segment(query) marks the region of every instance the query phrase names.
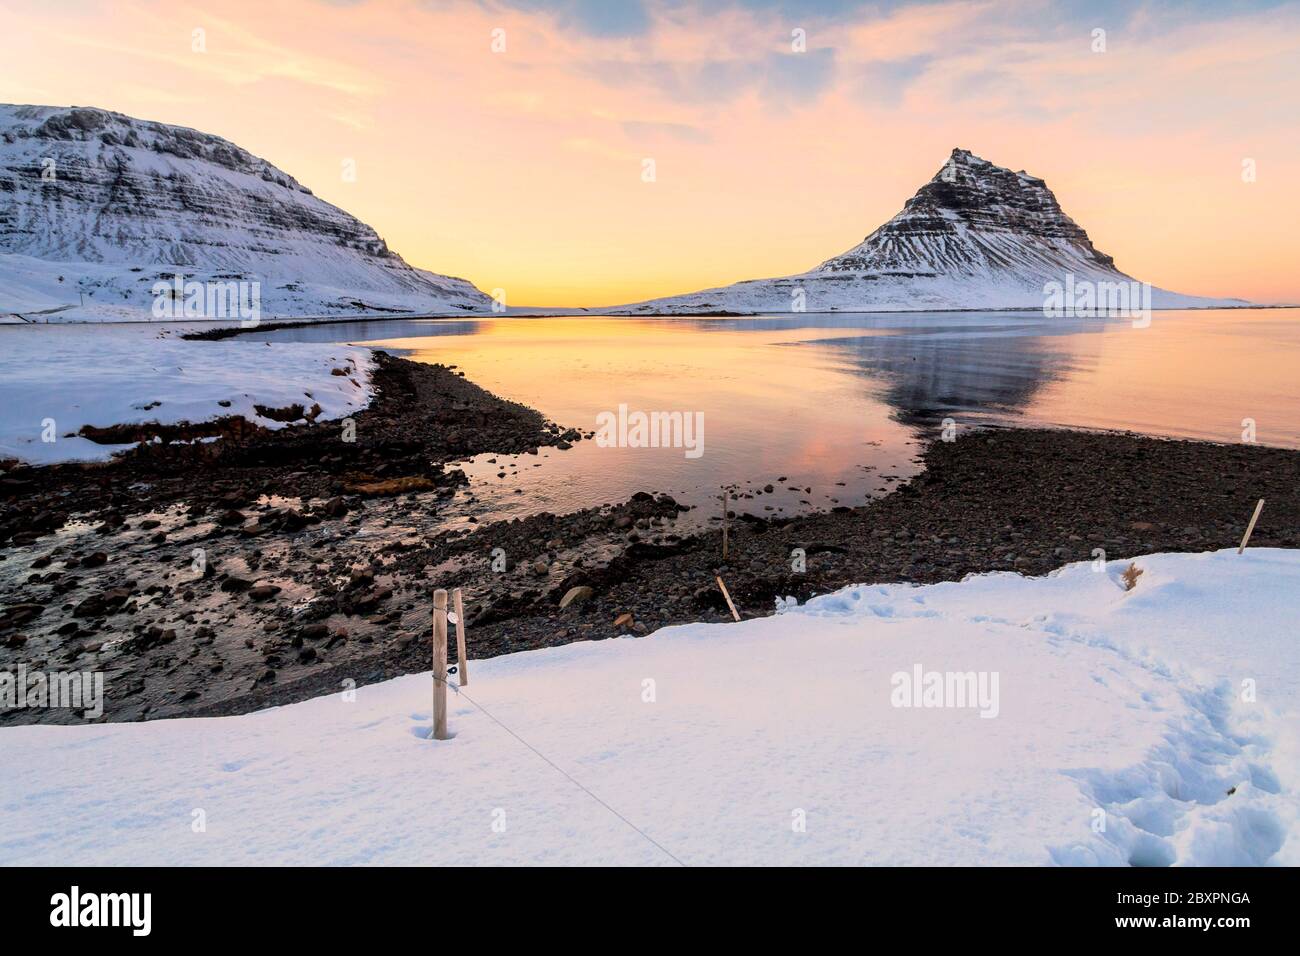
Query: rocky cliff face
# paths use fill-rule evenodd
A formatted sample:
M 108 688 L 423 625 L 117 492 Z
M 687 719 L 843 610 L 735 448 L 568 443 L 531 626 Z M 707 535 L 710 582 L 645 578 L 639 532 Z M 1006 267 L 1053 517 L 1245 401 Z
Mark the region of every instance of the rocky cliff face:
M 802 274 L 776 279 L 752 280 L 721 288 L 629 306 L 634 312 L 767 311 L 892 311 L 970 309 L 1043 309 L 1047 284 L 1072 282 L 1111 283 L 1137 281 L 1117 269 L 1111 257 L 1095 249 L 1085 231 L 1066 215 L 1043 179 L 999 167 L 963 149 L 954 149 L 946 164 L 905 203 L 903 210 L 851 249 Z M 1244 304 L 1239 300 L 1214 300 L 1151 289 L 1152 308 L 1173 308 Z
M 1114 270 L 1113 258 L 1096 251 L 1084 230 L 1063 212 L 1045 182 L 1022 171 L 1013 173 L 961 149 L 954 149 L 947 164 L 906 203 L 903 210 L 854 248 L 821 264 L 814 272 L 824 273 L 917 274 L 976 274 L 1027 268 L 1082 266 L 1089 270 Z
M 88 311 L 101 318 L 138 317 L 153 304 L 152 284 L 181 272 L 186 279 L 260 282 L 263 317 L 335 314 L 372 311 L 435 312 L 485 309 L 491 301 L 466 281 L 414 269 L 388 248 L 374 229 L 319 198 L 288 174 L 221 137 L 96 109 L 0 105 L 0 312 L 30 310 L 66 318 Z

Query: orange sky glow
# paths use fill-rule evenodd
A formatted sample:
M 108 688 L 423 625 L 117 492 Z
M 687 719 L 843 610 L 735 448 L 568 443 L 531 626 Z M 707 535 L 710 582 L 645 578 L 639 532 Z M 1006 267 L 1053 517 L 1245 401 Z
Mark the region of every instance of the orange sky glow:
M 506 292 L 510 305 L 606 305 L 805 270 L 859 242 L 938 170 L 954 145 L 1045 178 L 1065 209 L 1127 273 L 1173 291 L 1265 301 L 1300 301 L 1300 5 L 1115 6 L 1090 14 L 1047 2 L 886 4 L 823 4 L 643 2 L 614 15 L 582 2 L 357 0 L 191 3 L 0 0 L 0 102 L 100 107 L 220 134 L 277 165 L 319 194 L 371 225 L 412 264 Z M 791 49 L 795 29 L 806 33 L 806 51 Z M 1105 29 L 1105 52 L 1094 52 L 1094 29 Z M 1245 160 L 1254 160 L 1255 182 L 1242 180 Z M 642 180 L 646 159 L 654 160 L 655 181 Z M 347 160 L 355 161 L 355 183 L 341 175 Z

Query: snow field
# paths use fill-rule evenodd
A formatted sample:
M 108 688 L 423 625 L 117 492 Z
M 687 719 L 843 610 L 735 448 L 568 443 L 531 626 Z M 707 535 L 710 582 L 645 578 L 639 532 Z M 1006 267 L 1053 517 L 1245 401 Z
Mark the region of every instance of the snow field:
M 109 725 L 24 727 L 0 730 L 0 862 L 87 864 L 849 864 L 1210 865 L 1299 863 L 1295 722 L 1300 661 L 1294 633 L 1300 554 L 1275 549 L 1137 558 L 1145 573 L 1132 593 L 1116 583 L 1124 560 L 1097 574 L 1084 562 L 1036 580 L 998 573 L 930 587 L 857 585 L 762 620 L 665 628 L 647 637 L 591 642 L 476 661 L 466 693 L 449 695 L 451 741 L 428 741 L 431 681 L 427 672 L 242 717 Z M 894 682 L 919 664 L 926 671 L 998 674 L 998 716 L 984 719 L 975 707 L 895 707 Z
M 365 407 L 370 401 L 369 373 L 372 359 L 368 349 L 335 344 L 267 343 L 240 338 L 194 343 L 179 338 L 184 332 L 211 327 L 209 322 L 186 325 L 11 326 L 0 329 L 0 458 L 14 457 L 37 465 L 76 460 L 103 460 L 131 445 L 102 445 L 74 435 L 84 425 L 104 426 L 134 422 L 196 423 L 227 415 L 242 415 L 249 421 L 274 430 L 287 424 L 257 414 L 255 404 L 276 409 L 302 402 L 306 410 L 319 403 L 321 420 L 340 418 Z M 333 375 L 335 367 L 349 374 Z

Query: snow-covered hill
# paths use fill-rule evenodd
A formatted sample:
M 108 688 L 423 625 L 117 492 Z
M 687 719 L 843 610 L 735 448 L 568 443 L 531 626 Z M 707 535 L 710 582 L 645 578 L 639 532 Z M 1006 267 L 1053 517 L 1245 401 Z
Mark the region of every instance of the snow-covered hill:
M 1084 230 L 1065 214 L 1044 181 L 1022 171 L 1013 172 L 956 148 L 946 163 L 905 205 L 903 210 L 851 249 L 804 273 L 782 278 L 743 281 L 729 286 L 622 307 L 619 312 L 654 313 L 805 311 L 893 311 L 971 309 L 1043 309 L 1049 284 L 1130 283 L 1138 281 L 1117 269 L 1111 257 L 1095 249 Z M 1158 309 L 1247 305 L 1243 300 L 1194 297 L 1152 288 L 1148 307 Z
M 173 282 L 177 274 L 194 283 L 257 283 L 261 318 L 400 312 L 424 314 L 488 309 L 491 300 L 467 281 L 412 268 L 367 225 L 317 197 L 286 173 L 222 138 L 186 128 L 139 120 L 99 109 L 0 105 L 0 316 L 17 313 L 32 321 L 147 319 L 153 315 L 157 282 Z

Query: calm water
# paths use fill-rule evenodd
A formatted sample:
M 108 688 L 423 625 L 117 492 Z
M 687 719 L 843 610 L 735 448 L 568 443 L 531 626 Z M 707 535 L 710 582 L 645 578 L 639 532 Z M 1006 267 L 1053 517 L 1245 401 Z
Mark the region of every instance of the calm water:
M 365 343 L 418 360 L 457 365 L 473 381 L 502 396 L 528 404 L 565 426 L 594 430 L 598 414 L 625 404 L 632 410 L 704 412 L 704 453 L 695 460 L 672 448 L 606 448 L 584 440 L 571 451 L 463 464 L 484 510 L 510 514 L 539 510 L 562 511 L 625 498 L 638 490 L 665 491 L 692 505 L 714 500 L 723 485 L 776 490 L 740 502 L 744 511 L 777 514 L 861 503 L 916 471 L 918 450 L 947 416 L 962 426 L 986 423 L 1064 425 L 1226 441 L 1241 441 L 1243 418 L 1255 419 L 1258 442 L 1300 448 L 1300 310 L 1156 312 L 1149 327 L 1137 329 L 1127 320 L 1047 319 L 1036 313 L 926 313 L 854 316 L 810 314 L 734 319 L 576 317 L 400 320 L 320 326 L 260 333 L 258 339 Z

